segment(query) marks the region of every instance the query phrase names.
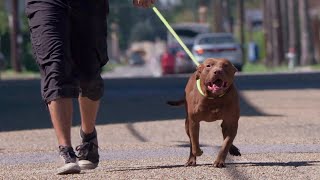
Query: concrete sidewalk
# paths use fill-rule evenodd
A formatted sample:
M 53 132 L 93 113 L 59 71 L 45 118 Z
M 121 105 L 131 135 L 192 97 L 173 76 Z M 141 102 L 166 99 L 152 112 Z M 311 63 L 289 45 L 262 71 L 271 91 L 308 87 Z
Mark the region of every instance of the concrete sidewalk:
M 0 132 L 0 179 L 278 179 L 320 179 L 320 110 L 320 89 L 303 89 L 301 90 L 279 90 L 257 91 L 250 90 L 241 92 L 242 96 L 256 108 L 264 114 L 260 116 L 241 116 L 238 134 L 234 143 L 240 150 L 243 156 L 239 157 L 227 156 L 227 168 L 218 169 L 211 166 L 222 142 L 220 122 L 208 123 L 201 123 L 200 141 L 204 154 L 197 159 L 198 167 L 183 167 L 189 155 L 189 145 L 187 136 L 184 130 L 184 119 L 160 121 L 101 125 L 97 127 L 99 137 L 101 162 L 96 170 L 84 171 L 80 174 L 60 176 L 55 175 L 55 171 L 61 164 L 57 151 L 55 134 L 52 129 Z M 80 127 L 74 127 L 72 131 L 74 147 L 79 143 L 78 131 Z

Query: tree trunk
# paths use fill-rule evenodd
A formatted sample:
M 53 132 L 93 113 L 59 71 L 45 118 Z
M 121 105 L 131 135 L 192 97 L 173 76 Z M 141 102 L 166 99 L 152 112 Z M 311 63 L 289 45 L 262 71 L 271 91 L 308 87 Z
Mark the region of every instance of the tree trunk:
M 19 31 L 19 27 L 18 8 L 18 0 L 12 0 L 11 3 L 11 11 L 9 17 L 10 38 L 11 46 L 10 44 L 11 52 L 11 65 L 14 71 L 16 72 L 20 72 L 22 71 L 21 67 L 20 58 L 20 53 L 18 39 Z
M 214 32 L 224 32 L 223 23 L 222 8 L 222 4 L 221 0 L 213 0 L 213 22 L 214 20 L 213 24 L 213 28 Z
M 281 20 L 282 31 L 283 45 L 283 50 L 285 54 L 288 50 L 289 45 L 289 36 L 288 30 L 289 32 L 288 25 L 288 0 L 281 0 L 280 0 L 280 4 Z M 289 0 L 289 1 L 293 1 L 291 0 Z
M 272 43 L 273 38 L 272 37 L 272 21 L 270 17 L 271 17 L 271 1 L 269 0 L 264 0 L 263 3 L 263 11 L 264 17 L 263 21 L 264 33 L 265 44 L 266 52 L 266 56 L 264 62 L 267 67 L 271 67 L 273 63 L 272 62 L 273 58 Z
M 241 48 L 243 56 L 243 61 L 245 62 L 246 57 L 245 54 L 244 48 L 245 42 L 244 27 L 245 23 L 244 16 L 244 0 L 238 0 L 237 3 L 237 12 L 238 16 L 237 25 L 238 29 L 237 27 L 239 33 L 240 39 Z
M 314 63 L 315 62 L 314 55 L 314 49 L 312 41 L 312 35 L 311 31 L 310 18 L 308 12 L 308 1 L 306 0 L 299 0 L 299 13 L 300 21 L 301 41 L 301 65 L 309 65 Z
M 233 33 L 233 22 L 231 14 L 231 9 L 230 0 L 223 0 L 222 4 L 224 13 L 225 20 L 227 25 L 227 27 L 226 31 L 230 33 Z
M 282 31 L 281 26 L 281 19 L 280 8 L 280 4 L 279 0 L 272 0 L 272 7 L 271 11 L 272 15 L 272 42 L 273 60 L 273 66 L 277 66 L 281 64 L 283 62 L 284 58 L 283 43 Z
M 288 34 L 289 38 L 288 39 L 288 47 L 287 51 L 295 54 L 296 60 L 298 60 L 299 55 L 299 44 L 298 46 L 299 33 L 298 19 L 296 18 L 298 14 L 297 11 L 297 0 L 288 0 L 288 30 L 289 28 Z M 299 64 L 299 62 L 297 61 L 294 63 Z
M 312 17 L 312 27 L 314 36 L 313 40 L 314 39 L 315 56 L 315 59 L 316 63 L 320 63 L 320 22 L 318 17 L 314 17 L 313 19 Z

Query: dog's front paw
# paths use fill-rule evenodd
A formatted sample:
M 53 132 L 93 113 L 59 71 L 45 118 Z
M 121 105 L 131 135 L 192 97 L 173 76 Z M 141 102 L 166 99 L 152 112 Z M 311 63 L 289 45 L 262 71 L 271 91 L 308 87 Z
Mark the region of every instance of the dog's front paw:
M 224 161 L 220 160 L 216 160 L 213 165 L 213 166 L 217 168 L 221 168 L 225 167 L 225 165 Z
M 232 145 L 229 150 L 229 153 L 234 156 L 241 156 L 241 154 L 239 150 L 236 146 Z
M 204 153 L 203 152 L 200 148 L 196 150 L 191 153 L 195 156 L 200 156 Z
M 186 168 L 188 166 L 196 166 L 196 157 L 194 156 L 190 156 L 186 164 L 185 163 Z

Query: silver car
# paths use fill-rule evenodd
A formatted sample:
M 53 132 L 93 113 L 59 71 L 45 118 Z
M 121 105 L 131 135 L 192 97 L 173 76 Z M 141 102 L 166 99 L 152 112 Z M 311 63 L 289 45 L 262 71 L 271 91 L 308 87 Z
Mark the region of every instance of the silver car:
M 243 62 L 243 60 L 241 48 L 240 44 L 235 41 L 235 39 L 231 33 L 208 33 L 206 34 L 201 34 L 196 37 L 192 51 L 195 56 L 196 60 L 200 63 L 201 63 L 206 59 L 211 57 L 212 58 L 225 58 L 232 62 L 236 68 L 240 71 L 242 70 Z

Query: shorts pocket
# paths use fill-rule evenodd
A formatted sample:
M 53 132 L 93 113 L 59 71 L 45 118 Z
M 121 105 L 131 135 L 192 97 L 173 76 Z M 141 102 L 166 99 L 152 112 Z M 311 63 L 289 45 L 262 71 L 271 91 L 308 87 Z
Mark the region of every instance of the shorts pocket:
M 102 38 L 103 39 L 99 39 L 98 42 L 96 49 L 96 51 L 97 57 L 100 63 L 100 67 L 104 66 L 108 61 L 109 60 L 108 55 L 108 51 L 107 46 L 106 39 Z

